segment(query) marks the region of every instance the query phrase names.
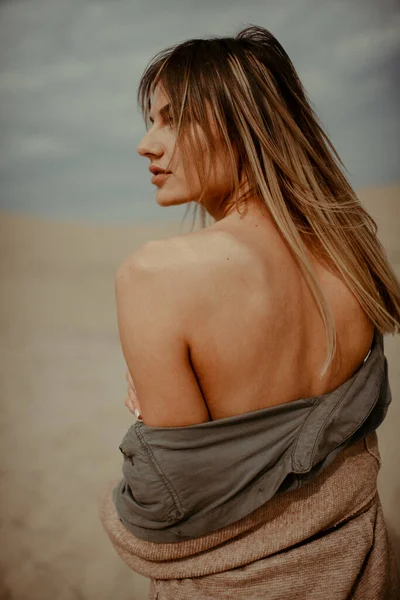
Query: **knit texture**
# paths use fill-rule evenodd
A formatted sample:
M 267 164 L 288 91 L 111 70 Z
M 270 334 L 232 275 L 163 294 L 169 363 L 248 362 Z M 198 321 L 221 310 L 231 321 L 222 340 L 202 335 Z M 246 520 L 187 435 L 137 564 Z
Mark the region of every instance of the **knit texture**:
M 348 447 L 313 481 L 295 490 L 277 494 L 260 508 L 231 525 L 195 539 L 171 543 L 154 543 L 137 538 L 121 524 L 112 499 L 112 492 L 115 482 L 105 490 L 100 501 L 100 519 L 115 549 L 130 568 L 152 580 L 149 600 L 252 599 L 288 600 L 292 598 L 310 600 L 337 600 L 353 598 L 357 600 L 400 600 L 399 576 L 393 552 L 389 542 L 377 488 L 377 477 L 380 465 L 380 459 L 376 432 Z

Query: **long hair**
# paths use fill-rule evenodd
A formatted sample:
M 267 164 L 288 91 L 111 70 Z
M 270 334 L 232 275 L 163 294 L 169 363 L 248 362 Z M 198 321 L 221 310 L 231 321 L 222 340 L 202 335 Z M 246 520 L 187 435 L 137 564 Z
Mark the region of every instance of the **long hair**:
M 215 37 L 187 40 L 158 53 L 147 66 L 138 87 L 138 102 L 147 125 L 154 88 L 160 84 L 170 101 L 172 115 L 177 126 L 174 153 L 179 143 L 184 168 L 195 161 L 203 191 L 195 206 L 195 212 L 200 208 L 203 228 L 207 211 L 206 185 L 216 156 L 215 132 L 223 142 L 231 162 L 232 194 L 237 212 L 244 208 L 249 194 L 258 200 L 262 209 L 267 211 L 294 256 L 316 302 L 326 329 L 327 356 L 321 372 L 321 377 L 327 370 L 336 353 L 336 332 L 333 316 L 320 286 L 308 252 L 318 257 L 343 280 L 382 335 L 400 333 L 400 285 L 377 236 L 377 225 L 363 207 L 343 173 L 344 165 L 311 106 L 304 88 L 288 55 L 273 35 L 262 27 L 249 25 L 232 37 Z M 206 141 L 207 166 L 195 158 L 201 155 L 201 143 L 193 123 L 200 125 Z M 248 194 L 240 194 L 242 177 L 249 183 Z

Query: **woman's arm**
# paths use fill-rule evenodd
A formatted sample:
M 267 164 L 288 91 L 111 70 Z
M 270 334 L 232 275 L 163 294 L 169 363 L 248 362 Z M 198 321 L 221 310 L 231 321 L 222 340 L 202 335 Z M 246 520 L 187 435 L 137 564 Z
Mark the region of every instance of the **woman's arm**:
M 190 361 L 188 338 L 193 316 L 197 314 L 193 303 L 198 302 L 199 293 L 195 284 L 196 276 L 194 266 L 178 258 L 187 255 L 184 248 L 178 252 L 167 243 L 160 241 L 143 247 L 118 268 L 115 279 L 115 290 L 121 346 L 130 375 L 135 382 L 135 395 L 140 397 L 140 410 L 145 424 L 150 426 L 171 427 L 185 426 L 210 421 L 209 413 Z

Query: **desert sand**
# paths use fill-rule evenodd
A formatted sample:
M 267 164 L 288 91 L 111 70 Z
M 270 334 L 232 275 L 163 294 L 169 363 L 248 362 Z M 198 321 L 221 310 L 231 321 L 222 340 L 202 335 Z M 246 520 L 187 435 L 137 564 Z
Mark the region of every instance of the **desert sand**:
M 1 491 L 0 598 L 18 600 L 139 600 L 147 598 L 148 580 L 130 571 L 115 552 L 99 522 L 97 505 L 99 494 L 107 482 L 120 476 L 122 460 L 118 446 L 133 418 L 123 404 L 126 393 L 125 364 L 119 345 L 114 296 L 114 274 L 119 263 L 145 241 L 179 234 L 180 222 L 148 225 L 106 226 L 58 222 L 16 214 L 0 213 L 0 262 L 2 289 L 0 320 L 1 362 Z M 379 489 L 390 536 L 400 562 L 400 476 L 400 439 L 398 433 L 400 418 L 400 337 L 386 336 L 385 343 L 393 399 L 387 419 L 377 431 L 383 463 L 379 478 Z M 358 191 L 360 199 L 377 222 L 379 236 L 397 273 L 400 278 L 400 185 Z M 183 233 L 190 231 L 191 221 L 189 217 Z

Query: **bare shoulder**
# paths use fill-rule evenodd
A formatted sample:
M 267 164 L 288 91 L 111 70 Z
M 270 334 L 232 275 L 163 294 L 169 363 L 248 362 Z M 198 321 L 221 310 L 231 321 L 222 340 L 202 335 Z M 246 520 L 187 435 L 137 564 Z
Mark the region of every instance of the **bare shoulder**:
M 245 257 L 243 251 L 231 235 L 223 231 L 207 229 L 184 235 L 173 236 L 165 239 L 148 241 L 123 261 L 117 269 L 119 273 L 129 270 L 142 270 L 162 276 L 180 273 L 188 277 L 191 275 L 192 284 L 197 278 L 200 284 L 203 277 L 215 274 L 222 275 L 221 265 L 228 264 L 232 267 L 243 261 Z

